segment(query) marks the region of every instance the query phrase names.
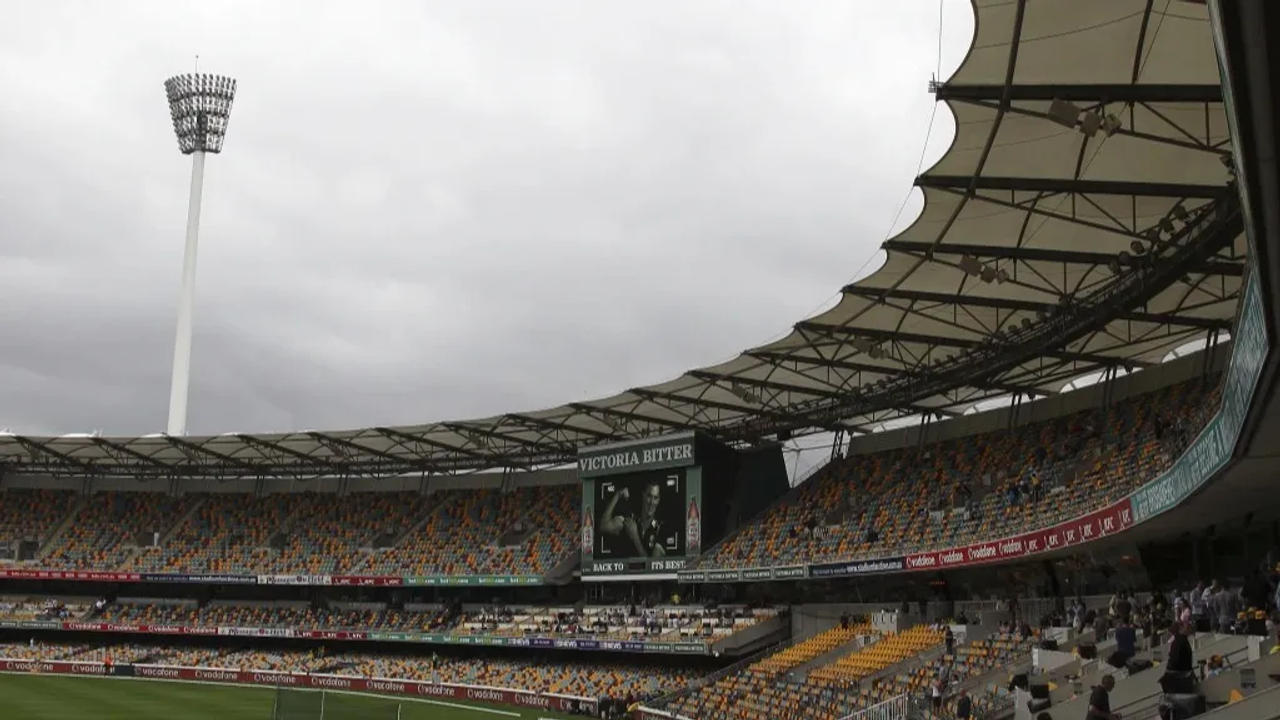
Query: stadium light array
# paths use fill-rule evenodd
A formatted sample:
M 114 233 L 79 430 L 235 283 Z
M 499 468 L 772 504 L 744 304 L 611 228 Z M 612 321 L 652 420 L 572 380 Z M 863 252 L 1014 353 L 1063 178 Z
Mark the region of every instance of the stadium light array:
M 221 152 L 229 120 L 229 116 L 236 89 L 236 81 L 230 77 L 208 74 L 184 74 L 169 78 L 165 83 L 165 87 L 173 125 L 182 154 L 191 154 L 197 151 L 216 153 Z
M 221 153 L 236 89 L 236 80 L 225 76 L 197 73 L 173 76 L 164 82 L 173 125 L 180 151 L 193 157 L 186 239 L 174 354 L 167 431 L 167 435 L 184 435 L 186 431 L 187 405 L 190 369 L 196 257 L 205 153 Z

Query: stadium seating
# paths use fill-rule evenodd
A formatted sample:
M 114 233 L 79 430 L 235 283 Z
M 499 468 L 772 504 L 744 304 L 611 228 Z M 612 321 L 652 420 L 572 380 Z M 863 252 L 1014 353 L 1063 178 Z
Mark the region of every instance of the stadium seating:
M 369 492 L 354 496 L 316 495 L 309 493 L 281 493 L 260 497 L 211 494 L 193 497 L 200 502 L 195 512 L 178 527 L 162 548 L 149 548 L 126 569 L 167 573 L 223 573 L 228 574 L 305 573 L 312 568 L 346 570 L 361 559 L 357 549 L 361 532 L 372 532 L 371 516 L 363 513 L 376 503 Z M 343 529 L 334 528 L 343 516 L 356 522 Z M 393 505 L 404 493 L 393 493 L 386 499 Z M 307 547 L 314 551 L 315 560 L 306 560 Z M 321 555 L 321 551 L 333 553 L 328 557 Z M 291 525 L 295 515 L 298 521 Z
M 710 551 L 698 563 L 699 568 L 748 567 L 772 564 L 864 559 L 953 546 L 1002 537 L 1064 521 L 1117 500 L 1168 467 L 1218 404 L 1218 388 L 1192 381 L 1123 402 L 1107 410 L 1093 410 L 1019 428 L 945 442 L 836 460 L 748 525 Z
M 166 513 L 174 522 L 192 507 L 160 547 L 145 547 L 120 568 L 134 571 L 207 574 L 416 575 L 544 574 L 569 555 L 576 530 L 575 488 L 567 486 L 524 488 L 505 493 L 494 490 L 455 490 L 426 495 L 405 492 L 348 494 L 290 493 L 257 497 L 240 494 L 202 494 L 183 496 L 181 507 L 149 498 L 132 500 L 135 507 L 149 500 L 154 507 L 136 507 L 138 516 Z M 130 553 L 118 546 L 131 540 L 79 532 L 69 541 L 62 567 L 80 557 L 85 563 L 123 561 Z M 81 565 L 95 569 L 115 569 L 115 564 Z
M 572 485 L 538 488 L 521 488 L 505 494 L 495 490 L 449 491 L 439 494 L 434 507 L 423 522 L 406 535 L 395 547 L 375 550 L 360 570 L 365 575 L 406 575 L 545 574 L 570 553 L 576 533 L 578 494 Z M 503 545 L 499 542 L 504 536 L 522 538 L 518 544 Z
M 163 532 L 191 506 L 192 498 L 185 496 L 176 497 L 158 493 L 105 492 L 91 495 L 71 519 L 65 529 L 51 540 L 47 550 L 40 559 L 40 566 L 53 569 L 69 569 L 86 568 L 107 569 L 116 568 L 126 561 L 137 547 L 139 535 Z
M 0 544 L 11 543 L 18 540 L 31 539 L 43 543 L 70 511 L 76 498 L 74 493 L 67 491 L 13 488 L 0 492 Z M 9 559 L 0 559 L 0 564 L 11 563 Z
M 957 647 L 953 656 L 943 653 L 941 627 L 917 626 L 896 634 L 886 635 L 803 675 L 788 671 L 820 655 L 805 650 L 814 643 L 827 647 L 831 630 L 775 654 L 744 669 L 679 697 L 667 708 L 677 714 L 702 720 L 836 720 L 856 711 L 903 694 L 919 698 L 927 697 L 929 685 L 941 677 L 950 685 L 963 683 L 987 672 L 1027 659 L 1037 637 L 998 634 Z M 974 697 L 975 707 L 990 708 L 1001 689 L 993 688 Z M 860 626 L 859 634 L 871 633 L 869 626 Z
M 756 714 L 756 708 L 771 705 L 770 701 L 761 699 L 772 694 L 778 686 L 777 679 L 790 671 L 858 638 L 874 634 L 869 623 L 852 623 L 847 627 L 837 626 L 779 650 L 737 672 L 721 678 L 678 701 L 673 708 L 677 714 L 700 719 L 740 717 L 767 720 L 767 715 Z M 789 695 L 779 698 L 779 702 L 793 700 Z
M 283 530 L 283 544 L 278 553 L 270 556 L 266 564 L 257 566 L 270 573 L 291 574 L 350 574 L 364 561 L 360 549 L 372 547 L 378 535 L 400 536 L 428 506 L 428 499 L 418 493 L 395 493 L 361 493 L 342 496 L 310 493 L 291 499 L 291 512 L 287 525 Z

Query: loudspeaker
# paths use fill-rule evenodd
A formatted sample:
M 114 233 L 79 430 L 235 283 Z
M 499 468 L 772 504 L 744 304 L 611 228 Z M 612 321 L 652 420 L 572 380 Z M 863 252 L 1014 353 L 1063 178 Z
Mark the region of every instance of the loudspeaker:
M 1048 684 L 1036 684 L 1029 687 L 1030 694 L 1033 699 L 1040 700 L 1048 700 L 1050 696 L 1050 692 Z
M 1097 652 L 1096 645 L 1089 643 L 1081 643 L 1078 647 L 1078 654 L 1081 659 L 1086 660 L 1095 659 L 1097 656 Z
M 1058 650 L 1058 644 L 1056 640 L 1052 639 L 1045 639 L 1040 642 L 1040 648 L 1045 650 L 1054 651 Z

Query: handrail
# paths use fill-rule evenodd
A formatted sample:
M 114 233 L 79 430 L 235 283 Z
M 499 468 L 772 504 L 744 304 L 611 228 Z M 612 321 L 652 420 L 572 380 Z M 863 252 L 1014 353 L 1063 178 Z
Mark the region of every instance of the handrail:
M 909 694 L 903 693 L 840 718 L 839 720 L 906 720 L 910 709 L 910 701 Z

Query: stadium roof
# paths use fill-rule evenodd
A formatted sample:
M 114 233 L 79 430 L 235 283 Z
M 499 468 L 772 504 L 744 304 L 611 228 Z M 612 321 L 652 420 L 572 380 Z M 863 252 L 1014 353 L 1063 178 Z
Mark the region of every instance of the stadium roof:
M 914 224 L 884 244 L 888 259 L 877 272 L 845 288 L 836 307 L 800 322 L 783 339 L 745 351 L 726 363 L 689 371 L 671 381 L 549 409 L 464 421 L 342 431 L 200 437 L 0 436 L 0 460 L 9 470 L 76 474 L 235 477 L 281 475 L 383 475 L 549 466 L 571 460 L 580 446 L 696 428 L 731 442 L 748 443 L 818 430 L 864 431 L 873 424 L 902 416 L 952 416 L 986 398 L 1015 394 L 1046 395 L 1086 372 L 1155 364 L 1177 345 L 1230 328 L 1245 268 L 1245 245 L 1230 164 L 1230 143 L 1208 15 L 1204 3 L 1168 0 L 996 0 L 975 2 L 976 34 L 968 55 L 950 80 L 932 88 L 956 116 L 956 138 L 947 153 L 915 182 L 924 192 L 925 208 Z

